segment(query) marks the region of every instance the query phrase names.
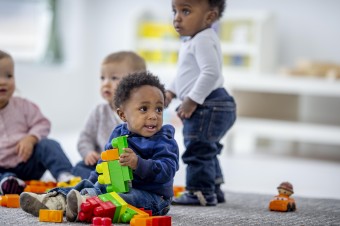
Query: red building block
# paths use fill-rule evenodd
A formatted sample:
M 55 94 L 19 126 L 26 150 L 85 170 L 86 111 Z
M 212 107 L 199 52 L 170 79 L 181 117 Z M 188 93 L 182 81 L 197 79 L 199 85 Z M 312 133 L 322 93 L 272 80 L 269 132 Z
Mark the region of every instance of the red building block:
M 99 217 L 106 217 L 113 218 L 114 214 L 115 216 L 116 207 L 113 203 L 109 201 L 108 202 L 104 202 L 102 200 L 99 206 L 95 208 L 93 212 L 94 216 Z
M 81 209 L 78 215 L 78 217 L 79 221 L 86 222 L 90 222 L 92 221 L 93 213 L 94 209 L 100 205 L 101 200 L 97 197 L 89 197 L 91 198 L 87 198 L 85 202 L 81 204 L 80 209 Z
M 171 226 L 171 217 L 169 216 L 153 216 L 152 219 L 152 226 Z
M 138 208 L 145 212 L 150 216 L 152 216 L 152 210 L 146 210 L 143 208 Z
M 92 220 L 92 222 L 91 226 L 113 226 L 112 221 L 112 219 L 108 217 L 95 217 Z
M 100 199 L 96 196 L 97 197 L 93 197 L 87 198 L 85 202 L 81 204 L 80 209 L 81 209 L 78 215 L 79 222 L 80 221 L 85 222 L 89 222 L 93 221 L 93 218 L 98 217 L 108 217 L 111 219 L 115 216 L 116 207 L 113 203 L 109 201 L 105 202 Z

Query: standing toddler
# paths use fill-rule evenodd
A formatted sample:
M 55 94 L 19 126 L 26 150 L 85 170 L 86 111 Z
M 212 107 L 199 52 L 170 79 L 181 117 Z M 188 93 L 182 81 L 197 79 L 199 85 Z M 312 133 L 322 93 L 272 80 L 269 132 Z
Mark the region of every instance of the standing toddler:
M 213 206 L 220 202 L 225 202 L 224 194 L 220 188 L 220 186 L 224 181 L 217 155 L 221 152 L 223 146 L 220 144 L 220 140 L 232 126 L 236 118 L 236 106 L 233 97 L 230 96 L 223 86 L 224 80 L 222 73 L 222 54 L 218 36 L 211 26 L 215 22 L 221 17 L 225 7 L 225 0 L 172 0 L 172 7 L 174 15 L 173 24 L 176 31 L 184 38 L 179 53 L 177 74 L 173 82 L 166 93 L 166 107 L 174 97 L 179 98 L 182 102 L 177 111 L 177 115 L 182 119 L 183 127 L 184 144 L 186 149 L 182 157 L 184 163 L 187 164 L 186 173 L 186 190 L 188 191 L 181 196 L 173 200 L 173 204 L 184 205 L 202 205 Z

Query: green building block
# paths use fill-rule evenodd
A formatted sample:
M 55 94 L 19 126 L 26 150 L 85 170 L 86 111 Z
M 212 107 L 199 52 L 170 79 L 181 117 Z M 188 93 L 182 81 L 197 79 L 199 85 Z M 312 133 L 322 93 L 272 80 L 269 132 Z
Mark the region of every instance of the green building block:
M 113 203 L 116 207 L 116 210 L 113 218 L 113 222 L 111 223 L 117 223 L 121 222 L 121 218 L 124 212 L 125 214 L 127 207 L 128 204 L 115 192 L 110 192 L 112 193 L 101 194 L 103 195 L 98 195 L 98 196 L 101 200 L 105 202 L 109 201 Z
M 108 164 L 108 166 L 110 177 L 111 182 L 109 186 L 107 186 L 107 192 L 128 192 L 129 190 L 128 181 L 125 181 L 124 178 L 123 174 L 122 169 L 123 168 L 118 161 L 109 161 Z
M 124 151 L 123 149 L 128 147 L 127 138 L 127 136 L 122 136 L 112 139 L 111 144 L 113 148 L 118 148 L 119 155 L 120 155 L 124 153 Z M 127 167 L 128 166 L 123 166 L 122 168 L 123 176 L 125 181 L 128 180 L 132 180 L 133 178 L 133 174 L 131 168 Z

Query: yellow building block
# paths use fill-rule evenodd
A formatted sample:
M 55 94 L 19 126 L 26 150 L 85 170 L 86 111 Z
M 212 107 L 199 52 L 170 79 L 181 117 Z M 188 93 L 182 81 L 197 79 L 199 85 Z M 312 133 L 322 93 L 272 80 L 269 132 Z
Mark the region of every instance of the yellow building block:
M 97 163 L 96 170 L 100 175 L 98 177 L 98 182 L 101 184 L 111 184 L 110 174 L 108 166 L 108 162 L 100 162 L 102 163 L 98 164 Z
M 127 204 L 128 205 L 116 192 L 110 192 L 109 194 L 121 205 L 120 214 L 119 213 L 119 218 L 118 222 L 121 222 L 121 217 L 125 212 L 127 208 Z

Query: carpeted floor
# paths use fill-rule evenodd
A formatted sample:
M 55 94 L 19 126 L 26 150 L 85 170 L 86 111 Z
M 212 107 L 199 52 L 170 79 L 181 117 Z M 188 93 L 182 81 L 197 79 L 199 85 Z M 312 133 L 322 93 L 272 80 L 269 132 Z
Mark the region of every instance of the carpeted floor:
M 194 207 L 172 206 L 169 215 L 172 216 L 172 225 L 186 226 L 233 225 L 323 225 L 340 225 L 340 200 L 328 199 L 318 199 L 294 197 L 297 205 L 297 211 L 284 213 L 278 212 L 272 212 L 268 210 L 268 206 L 269 202 L 273 196 L 266 195 L 234 193 L 226 192 L 227 203 L 218 205 L 217 207 Z M 0 225 L 20 225 L 24 226 L 29 225 L 57 225 L 54 223 L 49 223 L 39 222 L 37 217 L 30 215 L 19 209 L 0 207 Z M 84 223 L 69 223 L 64 220 L 63 225 L 81 225 Z M 116 225 L 125 225 L 123 224 L 113 224 Z

